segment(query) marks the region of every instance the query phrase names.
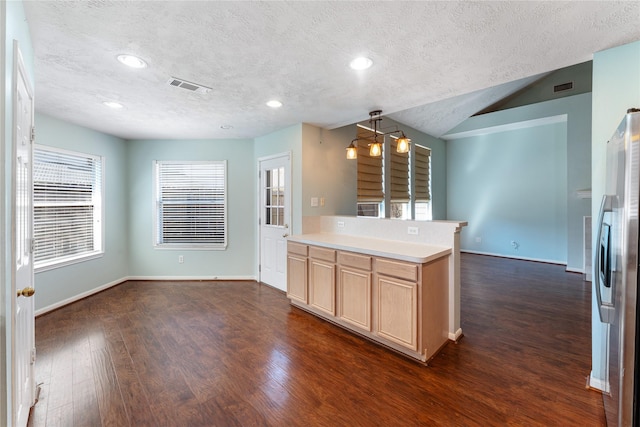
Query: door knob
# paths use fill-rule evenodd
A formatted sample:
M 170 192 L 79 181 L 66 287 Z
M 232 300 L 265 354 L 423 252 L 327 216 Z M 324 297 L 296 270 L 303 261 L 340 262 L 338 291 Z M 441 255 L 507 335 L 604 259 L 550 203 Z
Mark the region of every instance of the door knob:
M 35 289 L 32 287 L 26 287 L 21 290 L 17 290 L 17 297 L 23 296 L 26 297 L 30 297 L 34 295 L 35 293 Z
M 281 236 L 284 238 L 288 237 L 288 233 L 286 233 Z

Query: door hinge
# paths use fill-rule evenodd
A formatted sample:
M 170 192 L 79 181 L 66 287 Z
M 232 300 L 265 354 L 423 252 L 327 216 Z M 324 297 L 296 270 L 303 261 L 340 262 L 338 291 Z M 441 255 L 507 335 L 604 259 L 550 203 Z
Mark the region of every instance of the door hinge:
M 261 225 L 261 219 L 259 216 L 258 220 L 258 224 Z
M 28 240 L 30 240 L 30 247 L 29 249 L 31 254 L 33 254 L 35 249 L 35 239 L 33 238 L 32 238 Z
M 35 141 L 35 126 L 33 126 L 31 127 L 30 142 L 33 144 Z
M 259 170 L 258 174 L 258 178 L 261 179 L 261 171 Z
M 31 349 L 31 355 L 30 353 L 31 363 L 32 365 L 35 364 L 36 358 L 36 349 L 35 347 Z
M 259 263 L 258 270 L 260 274 L 261 271 L 261 266 Z

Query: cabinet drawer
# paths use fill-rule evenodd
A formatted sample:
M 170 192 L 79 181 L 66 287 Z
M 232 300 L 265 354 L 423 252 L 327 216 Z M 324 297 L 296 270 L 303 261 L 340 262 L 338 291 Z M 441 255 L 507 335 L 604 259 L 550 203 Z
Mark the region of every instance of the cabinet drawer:
M 335 263 L 336 257 L 336 251 L 331 249 L 321 248 L 322 247 L 309 246 L 309 257 L 312 258 L 329 262 Z
M 338 253 L 338 262 L 340 265 L 352 267 L 368 271 L 372 270 L 371 269 L 371 257 L 348 252 L 342 252 L 342 251 Z
M 308 246 L 307 245 L 293 242 L 288 242 L 287 245 L 287 249 L 289 253 L 292 253 L 304 256 L 306 257 L 307 255 Z
M 411 281 L 415 282 L 418 278 L 418 264 L 405 263 L 397 261 L 380 259 L 376 259 L 376 270 L 378 273 Z

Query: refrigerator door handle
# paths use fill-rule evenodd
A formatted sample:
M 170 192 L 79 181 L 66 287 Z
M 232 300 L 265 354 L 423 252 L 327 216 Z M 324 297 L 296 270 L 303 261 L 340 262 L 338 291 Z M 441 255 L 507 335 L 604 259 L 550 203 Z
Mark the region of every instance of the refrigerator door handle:
M 604 221 L 604 214 L 607 212 L 613 212 L 613 196 L 608 195 L 604 195 L 600 207 L 597 225 L 597 232 L 596 247 L 594 265 L 596 270 L 593 276 L 596 293 L 599 314 L 601 322 L 609 324 L 613 322 L 615 313 L 614 306 L 610 303 L 603 302 L 602 297 L 602 292 L 601 287 L 604 285 L 610 288 L 611 284 L 602 283 L 601 272 L 612 275 L 612 271 L 604 271 L 610 269 L 612 264 L 611 255 L 612 248 L 608 245 L 603 245 L 601 240 Z M 611 275 L 611 283 L 614 279 Z M 607 253 L 602 253 L 603 249 Z M 602 264 L 606 261 L 606 265 Z

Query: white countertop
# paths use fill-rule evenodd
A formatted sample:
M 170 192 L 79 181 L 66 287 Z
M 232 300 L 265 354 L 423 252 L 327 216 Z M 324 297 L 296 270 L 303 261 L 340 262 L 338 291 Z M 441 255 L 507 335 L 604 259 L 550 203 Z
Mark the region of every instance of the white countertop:
M 288 237 L 288 241 L 366 254 L 374 256 L 384 257 L 422 264 L 434 260 L 452 253 L 452 249 L 448 247 L 423 244 L 409 243 L 396 240 L 390 240 L 356 236 L 352 235 L 332 233 L 315 233 L 313 234 L 293 235 Z

